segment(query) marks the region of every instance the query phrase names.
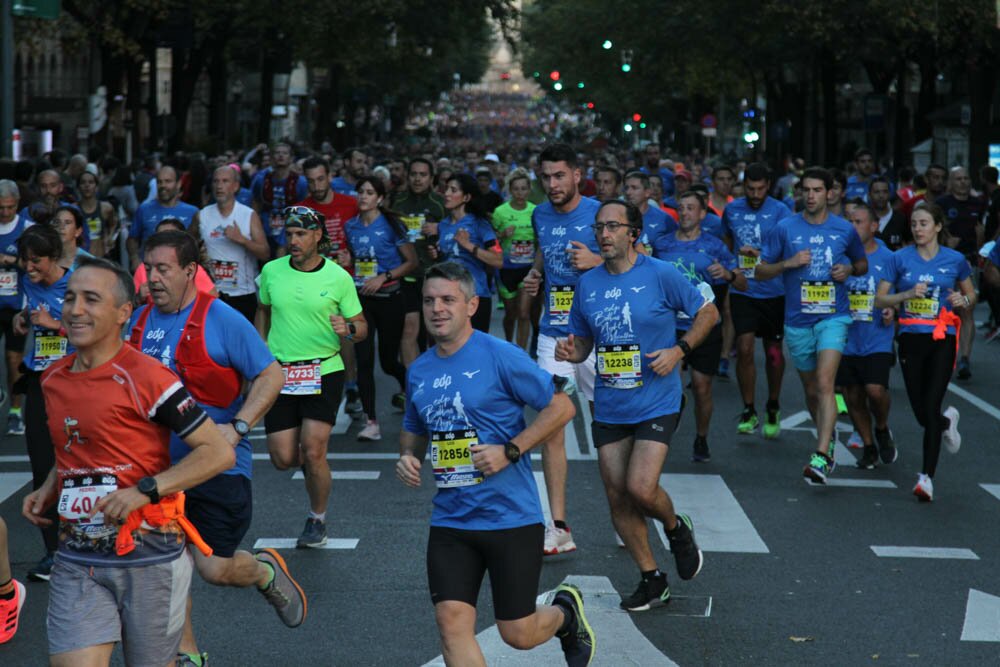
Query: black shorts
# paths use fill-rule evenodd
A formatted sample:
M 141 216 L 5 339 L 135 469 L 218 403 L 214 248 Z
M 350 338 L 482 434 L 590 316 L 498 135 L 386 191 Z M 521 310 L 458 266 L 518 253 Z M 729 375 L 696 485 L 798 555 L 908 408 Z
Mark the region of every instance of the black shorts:
M 252 515 L 252 489 L 251 480 L 242 475 L 223 475 L 215 477 L 185 492 L 185 513 L 205 541 L 213 550 L 213 555 L 230 559 L 238 548 L 251 523 Z
M 256 294 L 252 294 L 233 296 L 223 293 L 219 293 L 219 299 L 239 312 L 252 324 L 255 322 L 255 316 L 258 305 L 258 299 Z
M 427 571 L 431 599 L 434 604 L 444 601 L 460 601 L 476 606 L 484 574 L 489 571 L 496 620 L 511 621 L 529 616 L 535 612 L 544 546 L 544 527 L 541 523 L 526 526 L 499 530 L 468 530 L 431 526 L 427 545 Z
M 416 278 L 411 282 L 409 276 L 403 280 L 401 287 L 403 298 L 403 303 L 404 313 L 409 313 L 413 312 L 422 313 L 422 290 L 423 278 Z
M 5 350 L 11 352 L 24 352 L 26 336 L 15 333 L 13 329 L 13 319 L 21 311 L 17 309 L 7 308 L 2 308 L 0 311 L 0 328 L 5 340 Z
M 524 279 L 532 268 L 531 266 L 526 266 L 521 268 L 502 268 L 499 272 L 499 279 L 502 286 L 509 292 L 516 292 L 519 288 Z
M 691 354 L 685 359 L 685 365 L 701 373 L 708 375 L 713 375 L 717 372 L 722 351 L 722 328 L 720 324 L 711 329 L 703 342 L 692 350 Z M 677 341 L 688 332 L 677 329 L 676 334 Z
M 890 370 L 894 363 L 894 354 L 889 352 L 860 356 L 842 356 L 836 378 L 836 385 L 840 387 L 859 385 L 880 385 L 888 389 Z
M 680 413 L 674 413 L 631 424 L 615 424 L 593 421 L 591 426 L 594 445 L 598 448 L 602 446 L 630 438 L 634 440 L 647 440 L 661 443 L 669 446 L 670 440 L 679 425 Z M 716 358 L 716 368 L 719 362 Z
M 271 433 L 300 427 L 305 418 L 335 424 L 343 392 L 345 374 L 343 370 L 322 375 L 320 394 L 299 396 L 280 394 L 265 417 L 265 433 Z
M 747 333 L 754 333 L 756 337 L 768 340 L 782 340 L 784 332 L 784 314 L 785 300 L 784 296 L 762 299 L 753 298 L 742 294 L 730 293 L 730 306 L 733 324 L 737 336 Z

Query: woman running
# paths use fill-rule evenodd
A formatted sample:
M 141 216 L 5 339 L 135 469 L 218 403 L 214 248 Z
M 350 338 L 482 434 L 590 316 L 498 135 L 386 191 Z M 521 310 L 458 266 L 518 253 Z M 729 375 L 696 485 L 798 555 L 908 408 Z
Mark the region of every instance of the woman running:
M 523 289 L 523 280 L 532 266 L 536 250 L 535 236 L 531 216 L 536 205 L 526 200 L 532 188 L 528 171 L 518 167 L 507 176 L 505 188 L 512 198 L 495 209 L 492 220 L 493 227 L 500 240 L 503 251 L 503 265 L 500 270 L 498 290 L 504 305 L 504 316 L 503 323 L 505 338 L 509 342 L 514 339 L 516 326 L 516 344 L 527 351 L 531 332 L 531 312 L 532 296 Z
M 962 254 L 943 245 L 944 214 L 939 207 L 920 201 L 911 215 L 911 227 L 914 243 L 894 253 L 878 289 L 875 305 L 880 308 L 901 306 L 898 346 L 900 364 L 909 400 L 915 417 L 923 429 L 923 465 L 913 492 L 920 501 L 933 501 L 933 485 L 942 439 L 950 453 L 956 453 L 962 443 L 958 429 L 959 411 L 951 406 L 942 414 L 941 407 L 955 365 L 960 318 L 954 311 L 975 307 L 976 295 L 970 276 L 970 266 Z M 896 293 L 888 294 L 893 287 Z
M 57 208 L 53 214 L 50 223 L 60 236 L 62 244 L 62 255 L 59 261 L 61 267 L 75 271 L 81 259 L 95 256 L 79 246 L 84 232 L 85 218 L 78 207 L 65 205 Z M 92 241 L 91 248 L 95 247 Z
M 410 242 L 405 228 L 395 215 L 382 208 L 387 194 L 383 181 L 377 177 L 363 177 L 356 183 L 359 214 L 343 226 L 349 251 L 343 251 L 342 261 L 353 262 L 355 281 L 370 335 L 355 345 L 358 370 L 358 387 L 367 422 L 357 437 L 363 441 L 380 440 L 380 429 L 375 409 L 374 342 L 377 334 L 379 361 L 383 371 L 398 381 L 399 391 L 392 398 L 392 405 L 402 411 L 405 403 L 405 368 L 400 360 L 400 345 L 405 316 L 401 279 L 415 270 L 419 265 L 414 244 Z
M 79 207 L 88 228 L 90 240 L 90 251 L 94 256 L 103 257 L 113 250 L 111 242 L 118 228 L 118 220 L 113 206 L 108 202 L 98 200 L 98 181 L 96 176 L 88 171 L 83 171 L 77 179 L 77 186 L 80 194 Z

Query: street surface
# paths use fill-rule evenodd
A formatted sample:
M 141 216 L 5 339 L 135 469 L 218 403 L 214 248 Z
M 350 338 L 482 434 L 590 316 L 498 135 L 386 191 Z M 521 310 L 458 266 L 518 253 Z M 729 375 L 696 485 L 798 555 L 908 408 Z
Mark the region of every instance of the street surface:
M 660 565 L 671 577 L 673 600 L 666 608 L 630 615 L 617 611 L 618 593 L 631 594 L 639 576 L 626 553 L 616 545 L 595 457 L 580 415 L 569 443 L 568 517 L 579 551 L 545 561 L 539 594 L 568 579 L 582 586 L 599 645 L 594 665 L 1000 665 L 1000 540 L 995 522 L 1000 508 L 1000 458 L 996 435 L 1000 426 L 1000 348 L 978 340 L 973 354 L 973 379 L 951 387 L 945 402 L 961 410 L 962 450 L 954 457 L 943 451 L 932 504 L 919 504 L 910 492 L 920 468 L 921 431 L 909 409 L 898 368 L 893 369 L 891 427 L 901 454 L 897 463 L 866 472 L 852 466 L 857 450 L 837 449 L 838 467 L 828 488 L 806 486 L 800 474 L 814 443 L 800 384 L 789 362 L 782 397 L 785 428 L 777 441 L 735 434 L 740 406 L 734 380 L 715 384 L 715 414 L 709 439 L 713 459 L 705 465 L 690 462 L 693 420 L 689 404 L 666 465 L 664 483 L 679 510 L 690 514 L 707 561 L 696 580 L 680 582 L 662 536 L 653 540 Z M 427 470 L 421 490 L 406 489 L 393 475 L 401 418 L 388 404 L 392 381 L 380 378 L 382 442 L 361 444 L 354 438 L 361 425 L 342 416 L 329 447 L 335 479 L 328 517 L 329 549 L 303 551 L 284 547 L 300 533 L 307 508 L 301 473 L 275 471 L 267 459 L 262 427 L 254 431 L 255 518 L 243 547 L 278 545 L 309 597 L 308 617 L 302 628 L 287 630 L 255 591 L 214 588 L 194 577 L 194 615 L 198 638 L 214 665 L 442 665 L 423 558 L 434 486 Z M 42 555 L 40 536 L 20 515 L 20 502 L 31 485 L 22 437 L 5 437 L 0 444 L 0 512 L 9 525 L 14 576 L 24 581 L 27 569 Z M 0 650 L 0 665 L 46 665 L 46 583 L 27 583 L 28 595 L 17 637 Z M 495 630 L 487 583 L 480 598 L 477 631 L 490 665 L 558 665 L 563 661 L 556 641 L 529 654 L 504 647 Z M 841 416 L 838 440 L 846 444 L 851 428 Z M 758 411 L 763 409 L 764 383 L 759 372 Z M 542 492 L 540 460 L 534 460 Z

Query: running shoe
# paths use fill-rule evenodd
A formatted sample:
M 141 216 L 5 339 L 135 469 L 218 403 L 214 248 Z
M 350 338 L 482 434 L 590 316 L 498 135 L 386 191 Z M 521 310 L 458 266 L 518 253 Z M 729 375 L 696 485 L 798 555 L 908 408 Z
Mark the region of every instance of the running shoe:
M 360 441 L 378 441 L 381 439 L 379 422 L 373 420 L 368 420 L 365 426 L 358 434 L 357 439 Z
M 271 567 L 274 573 L 272 581 L 267 588 L 260 590 L 265 599 L 274 607 L 281 621 L 288 627 L 297 627 L 304 621 L 307 613 L 307 601 L 305 593 L 289 572 L 284 560 L 274 549 L 267 548 L 256 552 L 255 558 Z
M 304 529 L 302 533 L 297 540 L 296 544 L 296 548 L 317 548 L 326 544 L 327 540 L 325 525 L 323 521 L 313 518 L 307 518 Z
M 701 436 L 696 436 L 693 446 L 693 450 L 692 461 L 697 462 L 708 462 L 711 458 L 710 452 L 706 438 Z
M 961 447 L 962 439 L 958 429 L 959 418 L 960 418 L 959 412 L 954 406 L 950 406 L 944 411 L 944 415 L 949 421 L 948 427 L 942 434 L 943 443 L 949 453 L 956 454 Z
M 716 375 L 722 380 L 729 380 L 729 362 L 727 358 L 720 359 L 720 360 Z
M 357 389 L 347 389 L 345 392 L 345 397 L 346 401 L 345 406 L 345 412 L 348 414 L 358 414 L 364 411 L 360 399 L 360 395 Z
M 860 434 L 856 431 L 853 431 L 847 443 L 846 447 L 853 449 L 862 449 L 864 446 L 864 444 Z
M 563 633 L 557 633 L 568 667 L 587 667 L 591 662 L 596 651 L 596 636 L 588 622 L 584 610 L 584 603 L 582 593 L 576 586 L 569 584 L 562 584 L 557 587 L 553 603 L 565 609 L 572 618 L 568 628 Z
M 840 415 L 846 415 L 848 412 L 847 408 L 846 403 L 841 393 L 835 393 L 835 397 L 838 413 Z
M 24 435 L 25 429 L 23 418 L 21 414 L 11 412 L 8 417 L 7 434 L 10 435 Z
M 615 537 L 617 546 L 620 548 L 625 548 L 625 544 L 620 535 L 616 532 L 615 533 Z
M 28 579 L 34 581 L 49 581 L 51 576 L 51 571 L 54 564 L 54 555 L 50 553 L 45 556 L 33 567 L 28 571 Z
M 857 468 L 862 469 L 871 470 L 877 467 L 879 460 L 879 454 L 878 449 L 874 444 L 869 446 L 864 446 L 862 456 L 857 462 Z
M 766 412 L 765 422 L 763 428 L 763 435 L 765 439 L 776 439 L 780 434 L 781 430 L 780 409 L 768 409 Z
M 812 454 L 810 461 L 803 470 L 803 476 L 808 483 L 821 484 L 825 484 L 828 476 L 833 473 L 836 466 L 832 456 L 834 450 L 830 449 L 830 456 L 817 451 Z
M 759 418 L 753 410 L 749 408 L 745 408 L 739 417 L 738 430 L 738 434 L 752 434 L 757 429 L 759 422 Z
M 651 577 L 650 579 L 642 578 L 636 589 L 629 597 L 623 598 L 619 607 L 627 611 L 644 611 L 668 604 L 670 597 L 670 588 L 666 574 L 661 572 L 658 576 Z
M 178 652 L 176 658 L 175 663 L 175 667 L 206 667 L 208 664 L 208 653 L 204 652 L 197 654 L 184 653 Z
M 962 380 L 966 380 L 970 379 L 972 375 L 969 361 L 967 357 L 962 357 L 957 364 L 957 379 Z
M 545 556 L 549 556 L 572 552 L 577 549 L 570 530 L 557 527 L 552 523 L 546 524 L 543 553 Z
M 18 627 L 19 615 L 26 598 L 26 590 L 24 585 L 17 580 L 13 580 L 14 588 L 14 597 L 8 600 L 0 600 L 0 644 L 7 643 L 13 638 L 17 631 Z
M 918 475 L 918 480 L 913 490 L 913 494 L 922 502 L 931 502 L 933 499 L 933 484 L 931 478 L 925 474 L 922 473 Z
M 878 447 L 880 460 L 882 464 L 890 464 L 896 461 L 898 457 L 898 451 L 895 445 L 891 430 L 887 429 L 883 431 L 876 429 L 875 433 L 875 437 Z
M 678 574 L 682 580 L 689 580 L 697 576 L 703 566 L 703 554 L 695 542 L 692 521 L 688 515 L 679 514 L 676 516 L 677 522 L 673 531 L 665 530 L 669 543 L 671 552 L 675 558 Z
M 396 409 L 400 411 L 405 411 L 405 402 L 406 396 L 404 392 L 398 392 L 392 396 L 391 401 L 391 405 Z

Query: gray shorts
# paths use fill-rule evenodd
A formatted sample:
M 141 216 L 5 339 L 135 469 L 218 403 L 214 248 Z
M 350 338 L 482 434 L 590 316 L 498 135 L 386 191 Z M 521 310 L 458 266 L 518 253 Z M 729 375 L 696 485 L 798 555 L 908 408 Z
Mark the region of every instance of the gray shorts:
M 127 638 L 122 647 L 126 664 L 162 666 L 172 662 L 179 648 L 192 576 L 192 559 L 186 549 L 173 561 L 153 565 L 134 567 L 90 567 L 66 561 L 57 555 L 50 580 L 47 625 L 50 656 L 103 644 L 120 642 L 123 636 Z

